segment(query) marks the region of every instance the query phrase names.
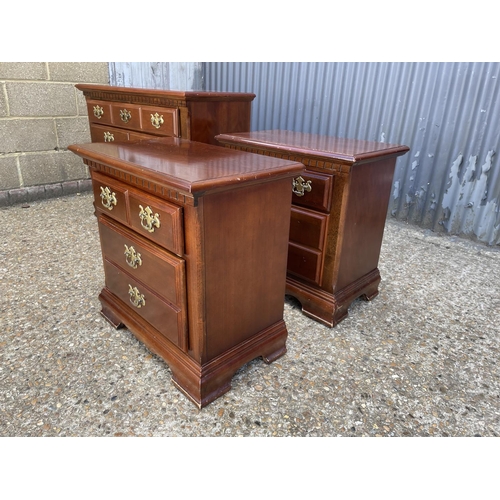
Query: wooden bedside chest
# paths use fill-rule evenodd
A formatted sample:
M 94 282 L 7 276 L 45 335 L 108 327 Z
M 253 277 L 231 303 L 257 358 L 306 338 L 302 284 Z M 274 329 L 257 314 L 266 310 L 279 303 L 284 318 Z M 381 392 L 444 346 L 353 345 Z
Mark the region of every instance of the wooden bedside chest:
M 93 184 L 95 213 L 98 219 L 105 278 L 105 285 L 99 297 L 104 317 L 116 327 L 125 325 L 144 343 L 168 363 L 176 386 L 201 408 L 229 390 L 232 376 L 242 365 L 259 356 L 269 363 L 286 353 L 287 328 L 283 320 L 287 253 L 292 179 L 303 171 L 302 164 L 175 138 L 164 138 L 133 143 L 114 144 L 96 143 L 70 146 L 70 150 L 81 157 L 90 170 Z
M 288 254 L 286 293 L 300 300 L 304 313 L 331 328 L 347 316 L 349 304 L 360 296 L 369 301 L 377 295 L 380 278 L 378 264 L 396 159 L 410 150 L 407 146 L 338 138 L 283 130 L 272 130 L 220 135 L 215 138 L 229 148 L 304 163 L 306 171 L 294 179 Z
M 86 84 L 77 84 L 76 88 L 82 91 L 86 99 L 92 142 L 127 142 L 154 136 L 169 136 L 207 143 L 217 144 L 214 138 L 217 134 L 229 132 L 244 132 L 250 130 L 251 107 L 255 94 L 250 93 L 154 90 L 148 89 Z

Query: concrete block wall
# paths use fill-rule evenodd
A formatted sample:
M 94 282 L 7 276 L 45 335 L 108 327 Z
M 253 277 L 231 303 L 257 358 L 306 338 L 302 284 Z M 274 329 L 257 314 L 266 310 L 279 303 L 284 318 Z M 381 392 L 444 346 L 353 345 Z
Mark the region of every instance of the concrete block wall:
M 76 62 L 0 62 L 0 206 L 5 206 L 79 192 L 91 189 L 88 170 L 79 157 L 67 150 L 69 144 L 90 142 L 90 136 L 86 106 L 83 94 L 74 87 L 75 83 L 90 83 L 109 84 L 108 63 Z

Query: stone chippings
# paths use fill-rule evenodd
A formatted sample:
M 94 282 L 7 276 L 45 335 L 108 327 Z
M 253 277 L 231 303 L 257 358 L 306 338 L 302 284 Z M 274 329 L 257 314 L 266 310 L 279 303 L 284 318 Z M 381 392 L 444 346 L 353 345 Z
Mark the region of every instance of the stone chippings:
M 289 332 L 286 355 L 268 366 L 259 358 L 242 367 L 234 376 L 231 391 L 200 411 L 172 385 L 170 369 L 160 358 L 150 353 L 127 329 L 115 330 L 100 316 L 98 295 L 104 282 L 97 228 L 90 192 L 1 209 L 0 273 L 2 285 L 0 356 L 0 436 L 496 436 L 500 435 L 499 295 L 500 250 L 425 231 L 388 219 L 379 266 L 382 277 L 379 295 L 371 302 L 357 300 L 351 305 L 347 319 L 331 330 L 302 315 L 298 303 L 290 297 L 285 300 L 285 319 Z

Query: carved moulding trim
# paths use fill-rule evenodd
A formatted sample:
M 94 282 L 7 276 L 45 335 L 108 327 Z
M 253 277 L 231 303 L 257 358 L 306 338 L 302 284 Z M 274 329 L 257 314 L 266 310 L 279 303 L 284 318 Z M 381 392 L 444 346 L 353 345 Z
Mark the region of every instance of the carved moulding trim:
M 111 91 L 93 90 L 84 90 L 83 92 L 85 97 L 95 100 L 100 100 L 120 102 L 167 107 L 186 107 L 187 105 L 186 101 L 181 99 L 176 99 L 164 97 L 136 95 L 128 93 L 126 94 Z
M 104 174 L 132 185 L 134 185 L 155 195 L 163 199 L 172 200 L 180 204 L 190 206 L 195 206 L 195 201 L 194 197 L 191 193 L 187 193 L 167 185 L 164 185 L 153 182 L 122 171 L 118 169 L 90 160 L 84 159 L 84 163 L 93 169 Z
M 351 166 L 330 161 L 311 158 L 307 156 L 294 154 L 283 152 L 284 153 L 246 146 L 226 145 L 227 148 L 249 152 L 271 157 L 274 157 L 286 160 L 300 162 L 306 166 L 333 172 L 341 172 L 346 173 L 350 171 Z

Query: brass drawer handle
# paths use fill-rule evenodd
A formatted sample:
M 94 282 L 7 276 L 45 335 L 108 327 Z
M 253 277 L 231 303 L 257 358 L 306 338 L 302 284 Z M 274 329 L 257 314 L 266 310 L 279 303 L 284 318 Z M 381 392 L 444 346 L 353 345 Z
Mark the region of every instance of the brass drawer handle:
M 151 114 L 151 122 L 154 127 L 158 129 L 164 122 L 163 115 L 159 115 L 158 113 L 155 113 L 155 115 Z
M 124 254 L 126 257 L 126 263 L 131 267 L 135 269 L 142 264 L 141 254 L 137 252 L 136 251 L 132 245 L 129 249 L 129 247 L 125 244 L 125 250 Z
M 160 223 L 159 214 L 155 213 L 153 217 L 153 212 L 148 205 L 145 209 L 139 204 L 140 211 L 139 216 L 141 220 L 141 226 L 149 232 L 154 232 L 156 228 L 160 228 Z
M 114 140 L 114 135 L 111 133 L 107 131 L 105 131 L 104 134 L 104 142 L 113 142 Z
M 104 115 L 104 111 L 103 108 L 97 105 L 93 107 L 93 113 L 96 118 L 99 119 Z
M 129 291 L 130 301 L 135 307 L 140 308 L 146 305 L 145 298 L 136 287 L 132 287 L 129 283 Z
M 106 208 L 111 211 L 113 208 L 117 203 L 117 201 L 115 193 L 110 191 L 109 187 L 103 188 L 102 186 L 100 187 L 101 193 L 100 195 L 101 199 L 102 205 Z
M 305 191 L 310 192 L 311 192 L 312 189 L 311 184 L 311 179 L 306 182 L 302 176 L 300 176 L 295 179 L 293 179 L 293 185 L 292 192 L 298 196 L 300 197 L 305 195 Z
M 125 109 L 121 110 L 120 111 L 120 116 L 121 120 L 125 123 L 127 123 L 130 121 L 131 117 L 131 112 Z

